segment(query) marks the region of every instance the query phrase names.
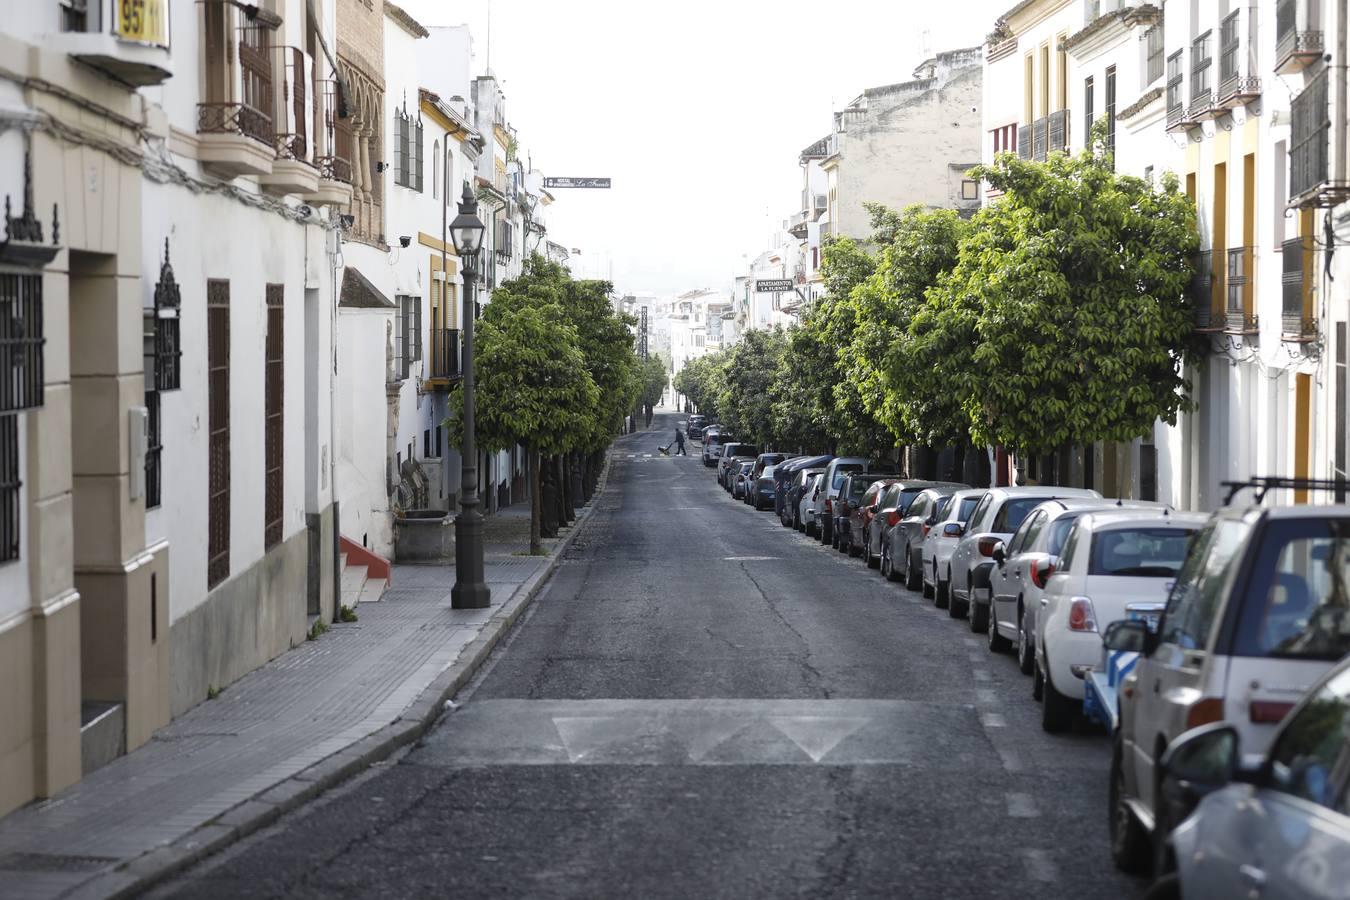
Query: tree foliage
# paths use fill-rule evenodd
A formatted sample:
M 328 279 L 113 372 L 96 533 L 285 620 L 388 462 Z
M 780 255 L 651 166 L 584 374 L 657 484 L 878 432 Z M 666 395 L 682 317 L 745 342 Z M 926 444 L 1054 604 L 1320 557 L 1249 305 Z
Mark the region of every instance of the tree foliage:
M 787 343 L 783 332 L 779 329 L 757 330 L 746 332 L 741 341 L 730 348 L 722 362 L 722 374 L 717 404 L 722 423 L 736 436 L 766 447 L 778 444 L 773 405 L 773 386 L 778 375 Z

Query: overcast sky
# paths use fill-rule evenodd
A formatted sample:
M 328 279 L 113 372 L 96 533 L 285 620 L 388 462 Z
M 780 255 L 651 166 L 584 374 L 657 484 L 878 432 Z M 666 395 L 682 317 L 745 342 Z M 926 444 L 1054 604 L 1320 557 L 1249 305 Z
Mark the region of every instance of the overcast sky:
M 621 0 L 397 0 L 425 26 L 470 23 L 475 38 L 475 75 L 487 65 L 487 10 L 491 1 L 490 65 L 506 91 L 508 116 L 535 167 L 552 176 L 609 176 L 612 190 L 559 190 L 548 214 L 550 238 L 582 252 L 572 260 L 575 275 L 611 278 L 620 292 L 671 294 L 694 288 L 728 289 L 746 260 L 766 248 L 776 223 L 799 210 L 801 182 L 797 153 L 829 131 L 831 113 L 868 87 L 908 80 L 924 53 L 977 45 L 1013 0 L 691 0 L 671 4 Z

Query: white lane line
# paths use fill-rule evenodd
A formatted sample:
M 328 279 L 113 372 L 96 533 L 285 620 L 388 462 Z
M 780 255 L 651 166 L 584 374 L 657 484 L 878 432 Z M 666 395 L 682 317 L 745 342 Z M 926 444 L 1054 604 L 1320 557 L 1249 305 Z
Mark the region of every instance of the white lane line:
M 978 689 L 976 692 L 977 702 L 982 704 L 991 705 L 997 705 L 998 703 L 996 692 L 990 689 Z
M 1006 727 L 1007 724 L 1004 716 L 998 713 L 984 713 L 980 715 L 981 724 L 986 728 L 997 728 Z
M 997 751 L 1001 759 L 1004 770 L 1010 774 L 1016 774 L 1022 772 L 1024 768 L 1021 760 L 1015 751 L 999 749 Z
M 1046 850 L 1028 848 L 1021 851 L 1024 865 L 1029 876 L 1033 880 L 1050 883 L 1056 883 L 1059 879 L 1058 869 Z
M 1033 796 L 1025 793 L 1006 793 L 1005 800 L 1009 817 L 1017 818 L 1037 818 L 1040 814 Z
M 992 680 L 991 674 L 988 670 L 981 668 L 974 668 L 971 673 L 975 681 L 987 682 Z
M 725 561 L 768 561 L 782 559 L 778 557 L 768 556 L 734 556 L 722 558 Z

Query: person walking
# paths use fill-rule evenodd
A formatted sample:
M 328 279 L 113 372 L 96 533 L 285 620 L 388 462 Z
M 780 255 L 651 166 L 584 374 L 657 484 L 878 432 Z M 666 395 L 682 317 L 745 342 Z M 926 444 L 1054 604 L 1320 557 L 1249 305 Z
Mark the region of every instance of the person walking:
M 685 437 L 683 432 L 677 427 L 675 433 L 675 440 L 677 448 L 675 455 L 687 455 L 685 448 Z

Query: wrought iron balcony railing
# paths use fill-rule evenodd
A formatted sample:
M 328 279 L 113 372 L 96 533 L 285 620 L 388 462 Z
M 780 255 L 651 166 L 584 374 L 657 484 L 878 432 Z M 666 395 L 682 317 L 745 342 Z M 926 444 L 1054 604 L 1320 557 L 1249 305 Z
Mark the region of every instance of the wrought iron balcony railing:
M 1227 297 L 1225 330 L 1231 333 L 1246 334 L 1256 332 L 1256 321 L 1253 309 L 1253 274 L 1254 252 L 1252 247 L 1231 248 L 1227 252 Z
M 460 333 L 458 329 L 446 328 L 431 328 L 430 354 L 428 361 L 428 377 L 433 380 L 446 381 L 457 379 L 461 376 L 460 359 Z
M 1309 314 L 1305 285 L 1305 271 L 1308 255 L 1305 245 L 1305 238 L 1299 237 L 1284 241 L 1282 246 L 1282 336 L 1284 340 L 1299 341 L 1310 340 L 1316 333 L 1316 324 Z

